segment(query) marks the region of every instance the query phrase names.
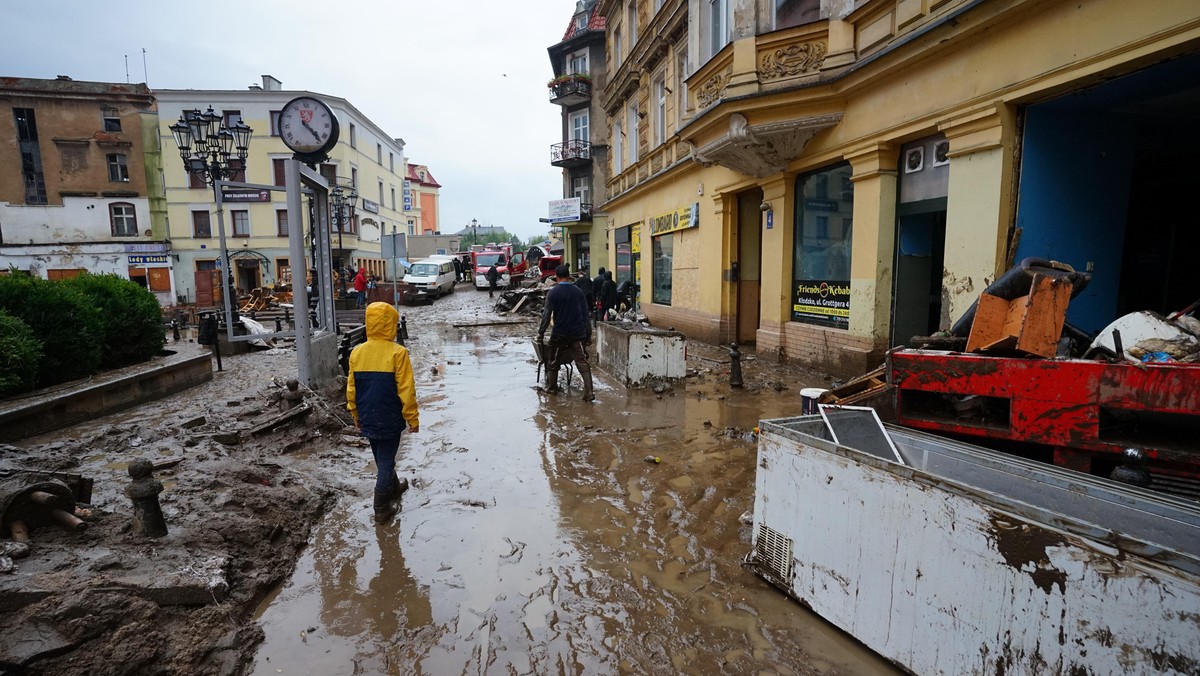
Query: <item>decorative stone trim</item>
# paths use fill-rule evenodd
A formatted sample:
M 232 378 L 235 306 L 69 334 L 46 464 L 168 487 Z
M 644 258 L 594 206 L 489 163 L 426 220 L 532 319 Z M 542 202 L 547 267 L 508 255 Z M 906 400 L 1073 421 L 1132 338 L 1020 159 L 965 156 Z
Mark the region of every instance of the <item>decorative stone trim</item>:
M 696 89 L 696 94 L 697 107 L 702 109 L 707 107 L 719 99 L 722 95 L 732 75 L 732 69 L 731 67 L 720 73 L 716 73 L 698 87 Z
M 828 48 L 826 42 L 818 41 L 799 44 L 795 44 L 782 48 L 770 51 L 762 55 L 760 63 L 759 74 L 760 80 L 765 81 L 794 76 L 807 72 L 819 70 L 824 61 Z

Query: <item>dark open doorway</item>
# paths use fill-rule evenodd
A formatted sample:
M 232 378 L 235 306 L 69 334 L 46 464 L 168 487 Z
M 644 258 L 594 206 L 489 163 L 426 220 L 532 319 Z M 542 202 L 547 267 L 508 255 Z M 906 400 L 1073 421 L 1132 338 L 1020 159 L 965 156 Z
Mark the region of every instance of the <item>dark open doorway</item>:
M 762 220 L 764 215 L 760 207 L 763 202 L 763 192 L 761 188 L 756 188 L 737 195 L 736 225 L 737 249 L 731 274 L 736 290 L 736 306 L 735 341 L 741 344 L 755 344 L 760 317 Z

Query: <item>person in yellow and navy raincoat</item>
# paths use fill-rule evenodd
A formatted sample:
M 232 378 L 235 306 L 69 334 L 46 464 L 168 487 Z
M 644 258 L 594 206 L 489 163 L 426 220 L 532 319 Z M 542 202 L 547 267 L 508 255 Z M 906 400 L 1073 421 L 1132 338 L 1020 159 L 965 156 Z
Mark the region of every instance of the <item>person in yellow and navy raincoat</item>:
M 406 430 L 415 433 L 419 431 L 419 415 L 412 369 L 408 349 L 396 343 L 398 313 L 391 305 L 380 302 L 370 303 L 365 312 L 366 341 L 354 348 L 350 355 L 346 394 L 347 405 L 360 432 L 369 440 L 377 470 L 374 498 L 375 517 L 379 521 L 385 521 L 397 511 L 396 500 L 408 487 L 407 479 L 398 478 L 395 471 L 397 453 L 402 432 Z

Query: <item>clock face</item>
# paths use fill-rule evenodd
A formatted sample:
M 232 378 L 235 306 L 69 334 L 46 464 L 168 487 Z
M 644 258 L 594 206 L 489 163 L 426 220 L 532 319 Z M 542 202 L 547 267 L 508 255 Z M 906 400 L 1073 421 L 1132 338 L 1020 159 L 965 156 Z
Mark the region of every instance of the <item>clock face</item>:
M 311 97 L 298 97 L 288 102 L 280 113 L 279 120 L 279 133 L 285 144 L 297 153 L 304 155 L 309 155 L 326 151 L 337 143 L 338 125 L 337 120 L 328 106 L 319 100 Z

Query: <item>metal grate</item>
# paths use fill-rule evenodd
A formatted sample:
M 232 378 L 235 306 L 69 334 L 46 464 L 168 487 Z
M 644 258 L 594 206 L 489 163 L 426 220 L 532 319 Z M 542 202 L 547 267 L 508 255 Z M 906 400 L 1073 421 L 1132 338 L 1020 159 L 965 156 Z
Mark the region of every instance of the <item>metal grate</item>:
M 793 563 L 793 540 L 781 533 L 761 523 L 758 526 L 755 554 L 760 565 L 775 574 L 783 582 L 790 583 Z

